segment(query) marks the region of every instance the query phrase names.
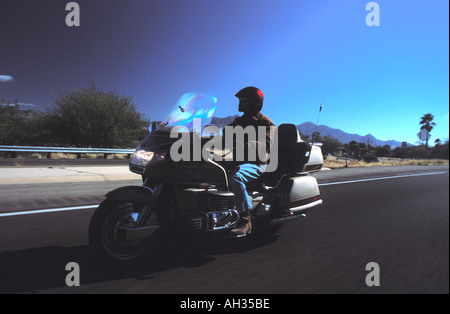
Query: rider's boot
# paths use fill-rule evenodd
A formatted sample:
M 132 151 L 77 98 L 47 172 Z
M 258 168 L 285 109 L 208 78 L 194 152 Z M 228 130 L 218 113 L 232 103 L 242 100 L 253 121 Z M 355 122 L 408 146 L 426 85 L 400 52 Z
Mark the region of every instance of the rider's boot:
M 250 215 L 248 211 L 242 213 L 240 219 L 235 228 L 230 231 L 231 235 L 238 237 L 242 237 L 247 235 L 251 233 L 252 227 L 252 225 Z

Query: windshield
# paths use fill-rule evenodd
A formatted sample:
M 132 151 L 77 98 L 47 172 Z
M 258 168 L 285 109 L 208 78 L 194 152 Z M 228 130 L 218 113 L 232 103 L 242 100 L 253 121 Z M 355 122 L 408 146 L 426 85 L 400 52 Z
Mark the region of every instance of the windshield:
M 194 119 L 200 119 L 201 125 L 204 126 L 210 124 L 216 107 L 217 98 L 206 94 L 193 92 L 185 94 L 181 97 L 165 119 L 162 122 L 161 126 L 183 126 L 191 130 L 194 128 Z
M 178 138 L 170 138 L 169 134 L 172 128 L 179 126 L 187 128 L 188 133 L 194 130 L 194 119 L 200 119 L 202 128 L 209 124 L 210 124 L 216 107 L 217 98 L 203 93 L 188 93 L 181 97 L 165 119 L 157 129 L 153 129 L 151 125 L 150 133 L 145 137 L 137 148 L 137 150 L 141 150 L 157 152 L 164 151 L 171 147 L 172 143 L 178 140 Z

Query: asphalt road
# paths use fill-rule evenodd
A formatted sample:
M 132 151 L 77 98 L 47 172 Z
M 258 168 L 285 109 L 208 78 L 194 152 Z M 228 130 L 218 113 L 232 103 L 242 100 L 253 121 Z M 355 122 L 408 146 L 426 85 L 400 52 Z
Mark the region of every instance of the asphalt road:
M 70 211 L 0 217 L 0 293 L 193 293 L 254 294 L 346 293 L 449 293 L 449 183 L 448 166 L 432 167 L 398 167 L 323 171 L 317 175 L 324 204 L 309 213 L 305 219 L 287 225 L 273 238 L 265 241 L 254 240 L 229 241 L 201 246 L 171 243 L 155 251 L 155 256 L 147 261 L 125 265 L 105 265 L 98 262 L 88 253 L 87 230 L 93 209 L 83 209 Z M 136 181 L 90 182 L 0 186 L 2 213 L 80 205 L 98 204 L 109 189 L 129 184 L 140 184 Z M 69 262 L 79 263 L 81 272 L 81 287 L 66 287 L 65 280 L 67 275 L 66 266 Z M 380 287 L 366 286 L 366 264 L 376 262 L 380 268 Z

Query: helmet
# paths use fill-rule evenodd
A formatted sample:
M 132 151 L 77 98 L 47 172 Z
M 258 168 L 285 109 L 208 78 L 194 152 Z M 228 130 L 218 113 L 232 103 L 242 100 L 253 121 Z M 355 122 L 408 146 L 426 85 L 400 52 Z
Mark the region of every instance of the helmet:
M 249 107 L 248 111 L 252 113 L 256 113 L 262 110 L 264 100 L 264 96 L 261 90 L 255 87 L 246 87 L 238 92 L 235 96 L 240 99 L 246 99 L 249 103 Z

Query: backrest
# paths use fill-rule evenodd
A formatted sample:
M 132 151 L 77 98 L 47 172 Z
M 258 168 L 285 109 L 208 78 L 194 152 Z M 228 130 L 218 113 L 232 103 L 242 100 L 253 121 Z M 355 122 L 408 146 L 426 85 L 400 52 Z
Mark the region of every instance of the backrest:
M 269 186 L 275 185 L 283 174 L 295 174 L 301 172 L 308 159 L 306 155 L 309 150 L 309 143 L 303 142 L 299 142 L 299 134 L 295 124 L 282 124 L 274 131 L 277 132 L 276 140 L 278 138 L 278 167 L 276 171 L 272 173 L 268 172 L 264 174 L 264 183 Z

